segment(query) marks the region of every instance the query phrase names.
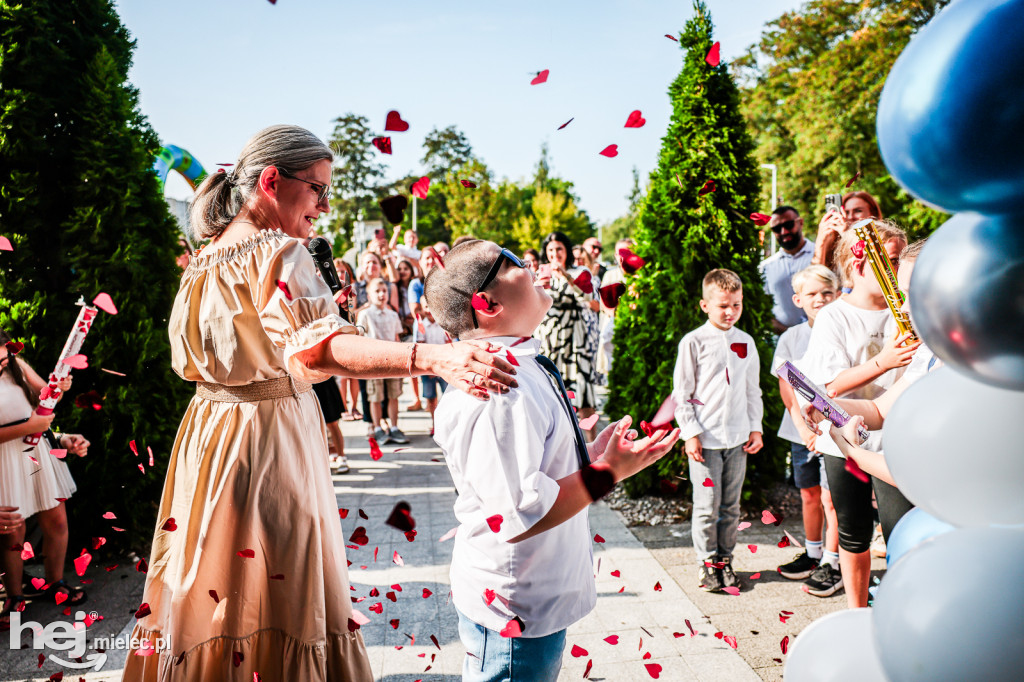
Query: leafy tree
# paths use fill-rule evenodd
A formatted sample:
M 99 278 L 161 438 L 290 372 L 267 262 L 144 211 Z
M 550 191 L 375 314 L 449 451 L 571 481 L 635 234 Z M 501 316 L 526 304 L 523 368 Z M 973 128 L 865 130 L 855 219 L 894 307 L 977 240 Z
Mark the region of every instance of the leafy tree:
M 110 547 L 127 545 L 148 552 L 168 457 L 179 421 L 188 400 L 189 387 L 170 370 L 167 320 L 180 277 L 175 261 L 177 228 L 162 197 L 152 167 L 159 141 L 138 109 L 138 93 L 127 81 L 134 45 L 109 0 L 46 0 L 17 4 L 0 0 L 0 183 L 0 231 L 14 242 L 14 252 L 0 254 L 0 325 L 26 344 L 24 356 L 44 378 L 51 371 L 77 314 L 76 298 L 93 299 L 101 290 L 110 293 L 120 311 L 116 317 L 101 313 L 84 345 L 90 368 L 76 371 L 73 393 L 58 406 L 55 425 L 68 432 L 82 432 L 92 443 L 88 458 L 69 463 L 79 491 L 68 503 L 72 539 L 68 554 L 75 556 L 87 537 L 106 536 Z M 91 390 L 104 397 L 100 411 L 75 407 L 75 397 Z M 100 517 L 105 511 L 113 511 L 125 533 L 110 532 L 110 523 Z M 128 448 L 134 439 L 143 455 L 138 459 Z M 150 468 L 145 447 L 153 449 L 156 463 Z M 104 372 L 100 368 L 123 372 L 127 378 Z
M 626 214 L 617 218 L 602 229 L 602 238 L 605 244 L 612 245 L 619 240 L 631 237 L 635 229 L 638 215 L 644 197 L 640 184 L 640 174 L 635 165 L 632 171 L 633 177 L 633 186 L 627 198 L 629 202 L 629 210 Z
M 424 140 L 423 146 L 426 151 L 421 161 L 427 169 L 427 174 L 433 179 L 439 179 L 452 172 L 469 162 L 473 157 L 472 148 L 466 136 L 454 126 L 449 126 L 441 130 L 435 128 L 428 133 Z
M 876 124 L 877 105 L 887 74 L 911 37 L 943 7 L 949 0 L 874 0 L 868 3 L 845 0 L 812 0 L 796 11 L 788 13 L 770 23 L 757 44 L 735 63 L 738 77 L 744 82 L 743 111 L 755 135 L 758 161 L 778 165 L 780 194 L 806 216 L 820 216 L 825 194 L 845 191 L 845 183 L 857 173 L 861 173 L 850 189 L 869 191 L 878 199 L 885 216 L 896 219 L 915 237 L 925 236 L 947 217 L 922 205 L 900 189 L 882 162 L 877 143 Z M 769 207 L 769 198 L 763 193 L 760 206 Z
M 704 59 L 712 44 L 713 23 L 703 0 L 694 0 L 695 16 L 688 21 L 678 41 L 684 51 L 682 71 L 668 89 L 673 112 L 636 228 L 637 251 L 648 263 L 635 275 L 627 278 L 627 295 L 621 299 L 616 315 L 615 356 L 610 378 L 609 414 L 632 414 L 637 421 L 651 418 L 672 388 L 672 373 L 681 336 L 707 322 L 698 305 L 704 275 L 713 268 L 728 268 L 736 272 L 744 282 L 744 313 L 739 326 L 755 338 L 762 366 L 761 379 L 765 409 L 765 450 L 749 459 L 747 495 L 757 491 L 763 480 L 780 480 L 785 453 L 772 433 L 782 414 L 776 379 L 770 374 L 770 301 L 763 291 L 758 269 L 759 257 L 757 231 L 747 216 L 756 205 L 759 175 L 753 158 L 754 146 L 740 111 L 739 92 L 725 66 L 710 67 Z M 625 489 L 633 495 L 647 491 L 658 478 L 672 478 L 686 467 L 681 445 L 657 464 L 627 481 Z M 716 183 L 715 191 L 699 195 L 707 180 Z
M 543 188 L 536 191 L 529 206 L 529 211 L 517 219 L 512 230 L 512 236 L 517 243 L 520 251 L 530 248 L 538 248 L 545 236 L 554 231 L 560 231 L 566 234 L 573 243 L 578 244 L 590 236 L 593 232 L 591 223 L 585 213 L 579 210 L 572 195 Z
M 351 245 L 353 223 L 359 219 L 376 220 L 381 218 L 377 202 L 379 185 L 385 174 L 385 165 L 378 160 L 377 151 L 372 144 L 373 133 L 366 117 L 352 113 L 348 113 L 334 120 L 335 127 L 328 141 L 336 156 L 334 164 L 332 210 L 328 218 L 326 231 L 338 238 L 343 246 Z M 340 253 L 339 242 L 334 251 Z

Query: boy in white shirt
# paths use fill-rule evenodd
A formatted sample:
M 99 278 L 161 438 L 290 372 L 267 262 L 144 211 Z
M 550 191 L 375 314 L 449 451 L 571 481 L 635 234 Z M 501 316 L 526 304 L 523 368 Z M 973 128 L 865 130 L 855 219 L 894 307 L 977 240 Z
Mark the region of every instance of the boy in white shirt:
M 419 329 L 414 330 L 414 340 L 420 340 L 424 343 L 438 345 L 448 342 L 445 331 L 437 324 L 424 299 L 421 303 L 422 319 L 421 317 L 422 335 Z M 437 405 L 439 391 L 442 395 L 447 388 L 447 383 L 439 377 L 431 375 L 422 375 L 423 397 L 427 404 L 427 408 L 431 417 L 431 425 L 430 436 L 434 435 L 436 426 L 434 422 L 434 418 Z
M 693 491 L 692 538 L 699 565 L 699 586 L 706 591 L 719 591 L 726 587 L 738 587 L 738 580 L 731 565 L 732 554 L 736 543 L 742 486 L 745 476 L 746 456 L 761 451 L 763 406 L 759 384 L 759 360 L 753 337 L 733 327 L 742 313 L 742 283 L 736 272 L 716 268 L 704 277 L 700 307 L 709 316 L 706 324 L 684 336 L 680 342 L 673 378 L 673 395 L 677 404 L 675 416 L 685 443 Z
M 425 295 L 436 321 L 450 334 L 461 339 L 485 339 L 517 368 L 517 382 L 509 392 L 484 401 L 463 399 L 460 391 L 445 392 L 436 411 L 437 436 L 459 494 L 454 510 L 459 522 L 451 567 L 452 598 L 459 615 L 459 633 L 467 650 L 462 680 L 556 680 L 560 668 L 566 628 L 590 612 L 597 601 L 587 507 L 619 481 L 648 466 L 667 453 L 678 438 L 678 430 L 662 430 L 648 438 L 634 441 L 628 416 L 603 431 L 592 444 L 586 444 L 555 366 L 538 354 L 540 343 L 531 337 L 551 306 L 552 299 L 518 257 L 490 241 L 471 240 L 454 247 L 445 259 L 445 269 L 435 268 L 427 278 Z
M 805 550 L 789 562 L 778 567 L 778 572 L 787 579 L 796 580 L 815 579 L 806 583 L 808 593 L 822 597 L 829 596 L 842 588 L 842 580 L 838 565 L 838 526 L 825 472 L 824 461 L 814 448 L 816 435 L 804 422 L 796 393 L 788 383 L 779 378 L 780 395 L 786 409 L 778 434 L 782 438 L 791 442 L 791 461 L 794 481 L 801 494 L 803 523 L 805 534 Z M 788 360 L 797 365 L 806 351 L 818 312 L 834 300 L 841 284 L 833 270 L 821 265 L 811 265 L 792 276 L 793 302 L 807 316 L 807 321 L 791 327 L 780 336 L 771 366 L 773 370 Z M 823 539 L 822 509 L 827 525 L 827 536 Z
M 399 378 L 367 380 L 366 385 L 372 423 L 374 427 L 374 437 L 379 444 L 391 443 L 406 444 L 410 441 L 398 427 L 398 397 L 402 391 L 403 379 Z M 369 305 L 357 315 L 357 325 L 365 330 L 367 336 L 374 339 L 399 342 L 402 331 L 401 320 L 396 312 L 387 306 L 389 291 L 387 283 L 382 278 L 376 278 L 367 283 L 367 294 Z M 390 425 L 389 431 L 385 432 L 381 425 L 382 413 L 381 403 L 385 395 L 385 384 L 387 393 L 387 408 Z

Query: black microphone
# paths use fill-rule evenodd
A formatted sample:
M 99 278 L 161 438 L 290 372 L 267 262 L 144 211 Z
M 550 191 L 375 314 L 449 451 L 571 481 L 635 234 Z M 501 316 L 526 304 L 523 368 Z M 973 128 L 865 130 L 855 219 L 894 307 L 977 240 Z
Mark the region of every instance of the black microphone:
M 336 294 L 343 288 L 333 262 L 333 256 L 330 244 L 327 240 L 321 237 L 316 237 L 309 242 L 308 250 L 314 261 L 318 270 L 333 294 Z

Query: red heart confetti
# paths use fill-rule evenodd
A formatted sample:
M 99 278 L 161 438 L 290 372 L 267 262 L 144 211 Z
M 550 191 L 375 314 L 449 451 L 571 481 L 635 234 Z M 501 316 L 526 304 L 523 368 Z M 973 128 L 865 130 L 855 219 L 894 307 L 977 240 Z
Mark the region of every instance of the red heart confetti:
M 86 356 L 82 354 L 77 354 L 69 356 L 62 361 L 64 364 L 75 369 L 86 369 L 89 365 Z
M 415 529 L 415 520 L 411 515 L 411 507 L 406 501 L 401 501 L 396 504 L 385 523 L 403 532 L 407 532 Z
M 421 199 L 426 199 L 429 190 L 430 180 L 429 176 L 423 176 L 410 186 L 410 193 Z
M 397 630 L 398 625 L 399 627 L 400 620 L 396 618 L 389 621 L 389 623 L 392 627 L 392 628 Z
M 383 454 L 377 442 L 376 438 L 372 436 L 368 438 L 371 459 L 377 461 L 382 458 Z
M 13 251 L 13 247 L 11 243 L 8 238 L 4 236 L 0 236 L 0 251 Z
M 406 132 L 409 128 L 409 124 L 402 119 L 398 111 L 393 110 L 388 112 L 386 118 L 385 131 Z
M 758 572 L 753 574 L 750 577 L 751 580 L 756 580 L 760 578 L 762 573 Z
M 67 593 L 58 591 L 54 594 L 55 602 L 58 606 L 69 598 Z
M 610 144 L 598 153 L 601 155 L 610 158 L 616 157 L 618 154 L 618 148 L 617 144 Z
M 734 352 L 741 359 L 745 359 L 747 356 L 747 345 L 744 341 L 730 344 L 730 350 Z
M 784 536 L 783 536 L 781 540 L 776 544 L 780 548 L 784 548 L 790 546 L 790 541 L 788 537 Z
M 390 155 L 392 152 L 391 137 L 374 137 L 371 142 L 382 154 Z
M 5 344 L 7 350 L 10 355 L 16 355 L 21 352 L 25 348 L 24 343 L 16 341 L 10 341 Z
M 485 589 L 483 596 L 485 603 L 489 605 L 495 600 L 496 594 L 494 590 L 489 589 Z
M 705 58 L 706 63 L 713 67 L 717 67 L 720 63 L 720 42 L 715 42 L 708 52 Z
M 602 287 L 598 290 L 602 302 L 605 307 L 612 309 L 616 308 L 622 295 L 626 292 L 625 285 L 620 282 L 616 282 Z
M 275 283 L 278 289 L 282 291 L 287 301 L 291 301 L 293 300 L 287 283 L 281 280 L 276 280 Z
M 558 127 L 557 130 L 561 130 L 568 126 L 574 119 L 574 117 L 573 117 Z
M 614 577 L 619 577 L 622 575 L 621 574 L 620 570 L 615 570 L 610 572 L 610 575 Z
M 397 551 L 396 549 L 393 554 L 393 563 L 401 567 L 405 565 L 404 561 Z
M 284 574 L 274 574 L 269 576 L 269 579 L 282 581 L 286 578 Z
M 630 275 L 634 274 L 645 265 L 645 260 L 627 248 L 618 249 L 618 254 L 622 262 L 622 267 L 623 271 Z
M 670 430 L 677 404 L 675 399 L 670 393 L 669 396 L 664 400 L 656 413 L 650 422 L 651 427 L 656 430 Z
M 714 487 L 714 483 L 712 479 L 709 477 L 703 481 L 703 487 L 709 488 Z
M 499 532 L 504 519 L 502 515 L 498 514 L 488 517 L 486 520 L 488 526 L 492 532 L 497 533 Z
M 25 541 L 22 546 L 21 551 L 21 557 L 22 561 L 27 561 L 31 559 L 35 556 L 33 549 L 29 541 Z M 18 546 L 14 546 L 11 550 L 16 550 Z
M 215 602 L 215 603 L 219 603 L 220 600 L 216 590 L 209 590 L 209 594 L 211 597 Z
M 662 591 L 662 587 L 660 583 L 660 581 L 656 582 L 653 588 L 653 590 L 657 592 L 661 592 Z
M 516 638 L 522 636 L 522 631 L 521 626 L 518 620 L 512 618 L 499 633 L 502 637 L 511 638 Z
M 750 219 L 758 226 L 762 226 L 767 225 L 770 221 L 770 216 L 765 214 L 755 212 L 750 214 Z
M 255 553 L 253 549 L 244 549 L 236 553 L 238 557 L 245 558 L 255 558 Z
M 664 38 L 665 37 L 675 42 L 678 42 L 678 38 L 675 37 L 669 34 L 665 34 Z
M 788 650 L 789 642 L 789 635 L 784 636 L 780 643 L 781 651 L 783 655 L 787 654 Z
M 515 366 L 519 366 L 519 364 L 512 352 L 508 349 L 506 358 L 511 365 Z
M 368 607 L 368 610 L 375 613 L 379 615 L 383 612 L 383 606 L 381 602 L 377 602 Z
M 688 619 L 685 619 L 685 623 L 690 631 L 692 637 L 697 635 L 698 631 L 695 630 L 692 625 Z
M 41 578 L 32 578 L 31 583 L 36 590 L 42 590 L 46 585 L 45 580 Z
M 593 667 L 593 663 L 592 659 L 588 659 L 583 676 L 584 679 L 589 679 L 589 675 Z
M 359 525 L 353 532 L 349 539 L 350 542 L 360 546 L 364 546 L 368 544 L 368 538 L 365 527 Z
M 600 415 L 595 413 L 589 417 L 579 420 L 579 425 L 582 430 L 587 431 L 593 428 L 599 419 Z
M 422 596 L 424 599 L 428 598 L 433 595 L 432 591 L 427 588 L 423 588 L 422 592 Z
M 459 180 L 463 187 L 471 189 L 477 188 L 477 184 L 469 180 L 461 179 Z
M 237 652 L 232 652 L 232 658 L 234 667 L 239 667 L 244 659 L 243 653 L 235 651 Z
M 862 173 L 858 170 L 849 180 L 845 185 L 846 188 L 850 188 L 857 179 L 861 177 Z
M 658 679 L 662 671 L 662 665 L 655 663 L 646 663 L 645 667 L 651 678 Z
M 574 644 L 571 650 L 571 656 L 577 658 L 587 656 L 589 655 L 588 651 L 579 646 Z
M 67 454 L 67 449 L 54 449 L 50 451 L 51 455 L 58 459 L 65 459 Z
M 739 588 L 734 586 L 722 587 L 722 591 L 726 593 L 735 596 L 739 596 L 740 592 Z
M 725 635 L 723 639 L 731 648 L 736 649 L 738 648 L 738 644 L 736 638 L 731 636 Z
M 584 268 L 577 277 L 573 280 L 573 284 L 585 294 L 591 294 L 594 290 L 593 277 L 590 271 Z
M 749 544 L 751 545 L 747 545 L 748 548 L 751 553 L 756 553 L 758 549 L 758 546 L 754 544 Z
M 686 402 L 689 404 L 691 404 L 699 406 L 703 406 L 705 404 L 700 401 L 701 400 L 695 399 L 688 399 Z
M 595 543 L 602 544 L 600 543 L 605 543 L 605 539 L 599 534 L 595 534 L 593 539 Z
M 864 240 L 860 240 L 850 247 L 853 254 L 856 258 L 862 258 L 864 254 L 865 244 Z
M 341 519 L 343 519 L 347 518 L 349 511 L 348 509 L 343 508 L 339 508 L 339 515 Z
M 358 513 L 359 517 L 365 520 L 368 520 L 368 516 L 364 510 L 360 508 L 359 510 L 358 508 Z
M 531 85 L 535 85 L 544 83 L 547 81 L 550 71 L 549 69 L 544 69 L 536 74 L 536 75 L 530 82 Z
M 135 613 L 135 618 L 140 619 L 145 617 L 151 614 L 151 609 L 148 603 L 142 603 Z
M 646 123 L 646 119 L 643 118 L 640 110 L 634 110 L 629 115 L 624 127 L 629 128 L 640 128 Z
M 854 460 L 847 458 L 845 461 L 845 470 L 863 483 L 869 483 L 869 477 L 859 466 Z
M 111 298 L 106 292 L 100 292 L 93 301 L 93 305 L 110 314 L 115 315 L 119 312 L 118 311 Z
M 136 563 L 135 567 L 137 572 L 148 573 L 148 563 L 146 559 L 142 558 Z
M 489 310 L 490 304 L 482 297 L 478 293 L 474 293 L 471 298 L 471 305 L 474 310 L 481 311 Z
M 716 184 L 714 180 L 707 180 L 702 187 L 698 192 L 698 196 L 703 196 L 716 191 Z
M 174 518 L 170 516 L 164 523 L 161 527 L 161 530 L 170 532 L 176 530 L 177 526 Z

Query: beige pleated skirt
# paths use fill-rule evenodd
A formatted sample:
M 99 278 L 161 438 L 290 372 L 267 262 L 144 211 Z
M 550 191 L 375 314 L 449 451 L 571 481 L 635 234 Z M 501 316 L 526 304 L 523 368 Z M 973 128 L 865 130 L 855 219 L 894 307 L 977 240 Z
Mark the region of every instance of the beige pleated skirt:
M 70 498 L 77 489 L 65 462 L 52 455 L 49 444 L 44 438 L 35 446 L 27 445 L 20 438 L 0 444 L 0 506 L 17 507 L 20 515 L 25 518 L 57 506 L 61 500 Z
M 226 402 L 196 396 L 182 420 L 171 457 L 159 512 L 143 600 L 151 613 L 140 619 L 132 634 L 154 647 L 130 652 L 123 675 L 124 680 L 168 681 L 233 680 L 251 682 L 256 672 L 264 682 L 292 680 L 359 682 L 373 680 L 360 631 L 349 628 L 352 611 L 343 536 L 328 465 L 325 426 L 313 391 L 305 390 L 295 395 L 252 402 Z

